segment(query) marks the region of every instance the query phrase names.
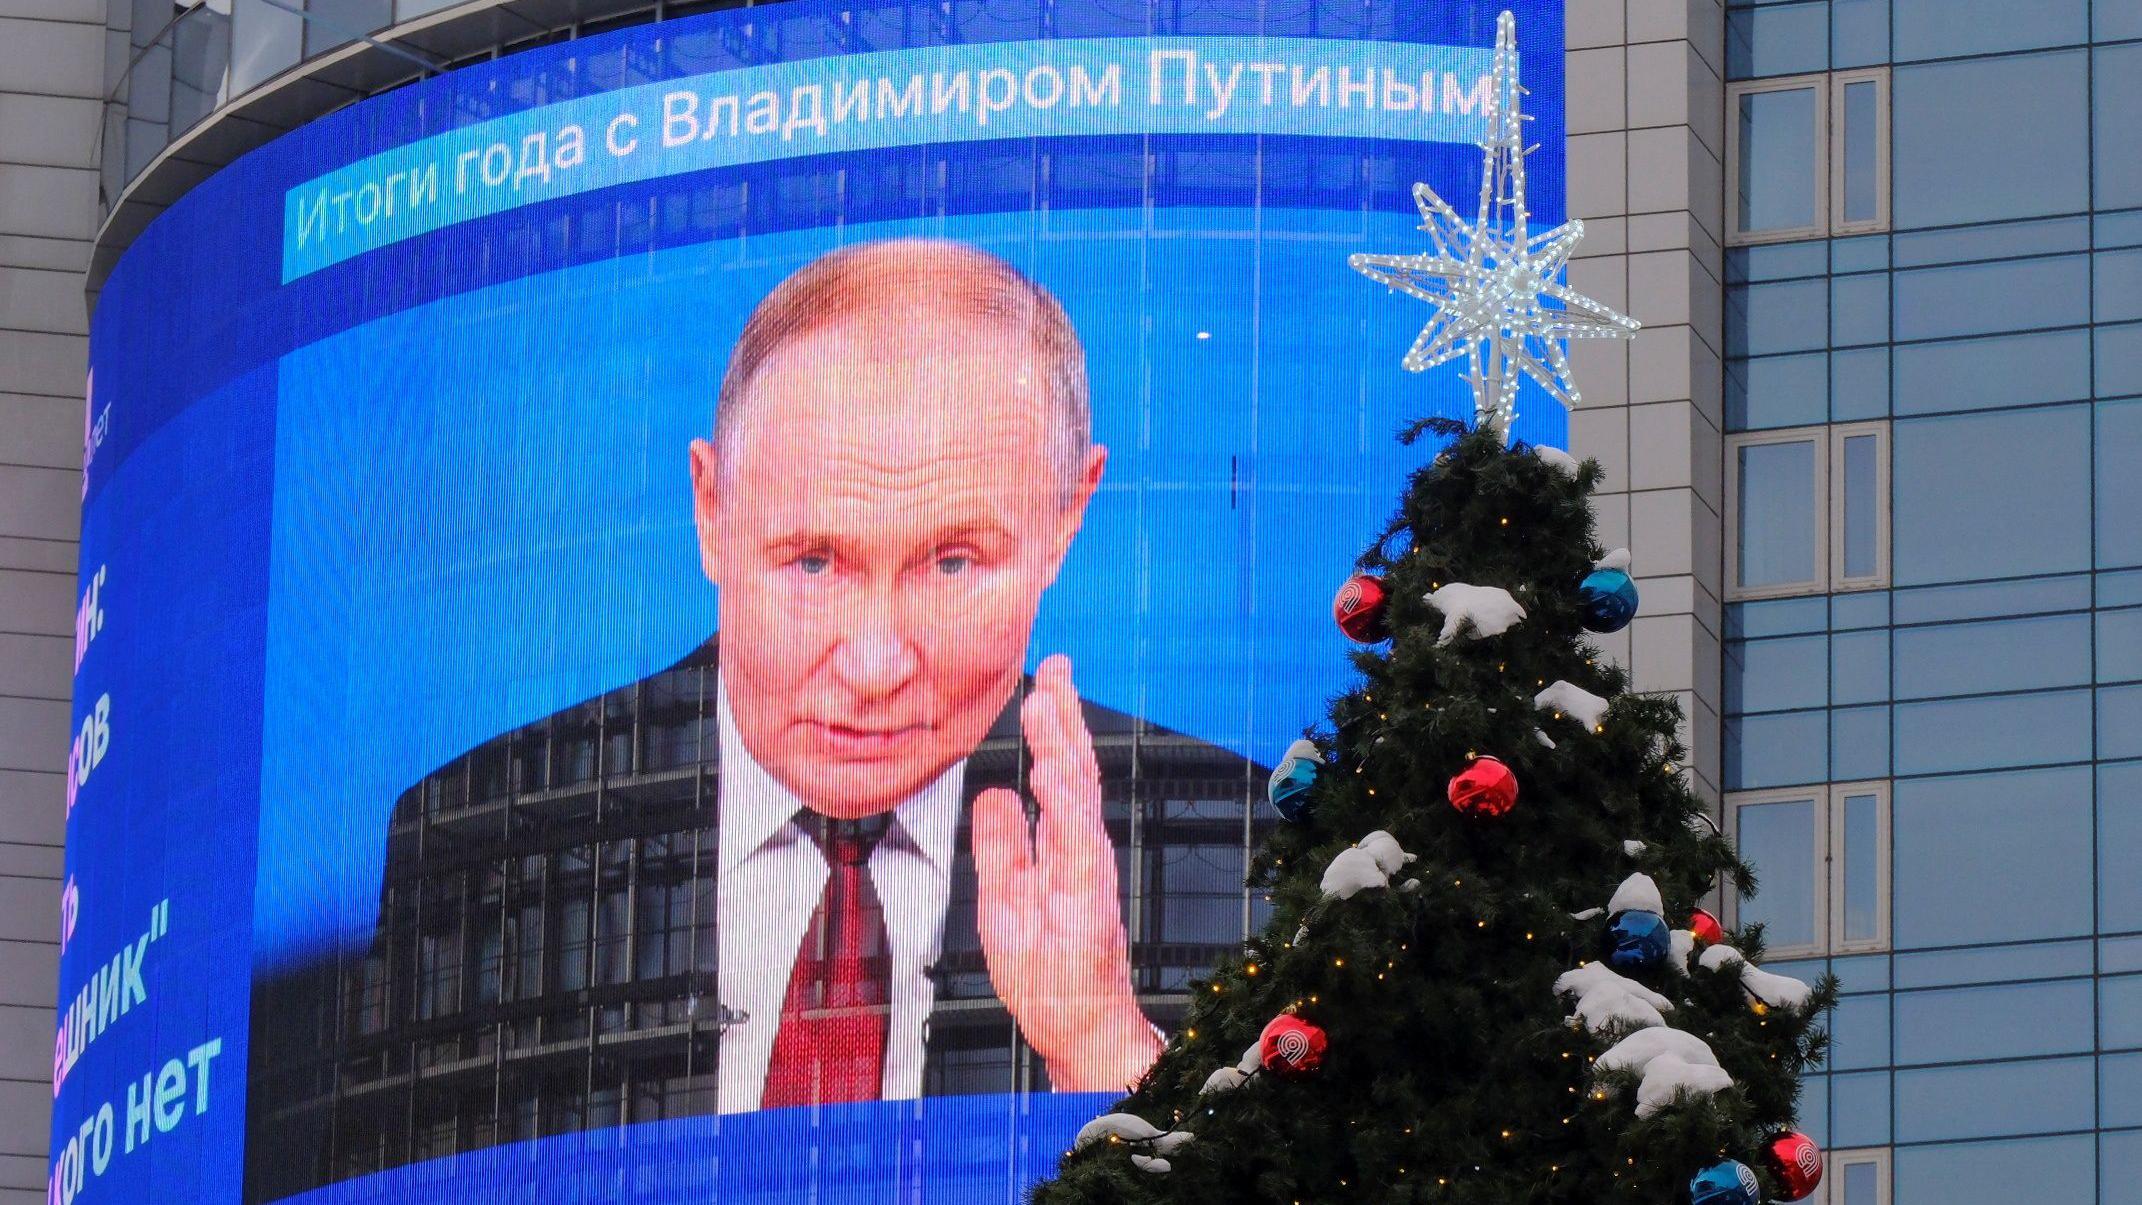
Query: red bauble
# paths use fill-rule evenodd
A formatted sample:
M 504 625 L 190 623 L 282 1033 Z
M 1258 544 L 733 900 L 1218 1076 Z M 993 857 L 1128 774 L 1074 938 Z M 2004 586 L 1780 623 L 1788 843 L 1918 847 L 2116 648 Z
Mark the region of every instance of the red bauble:
M 1516 776 L 1503 762 L 1493 756 L 1481 756 L 1472 762 L 1466 769 L 1449 780 L 1447 791 L 1450 802 L 1460 813 L 1489 817 L 1498 817 L 1509 812 L 1517 802 L 1519 786 Z
M 1788 1131 L 1773 1137 L 1764 1147 L 1763 1158 L 1783 1189 L 1782 1200 L 1796 1201 L 1808 1197 L 1822 1181 L 1823 1159 L 1820 1147 L 1803 1133 Z
M 1387 596 L 1382 580 L 1374 575 L 1361 573 L 1348 577 L 1333 600 L 1333 616 L 1341 630 L 1353 641 L 1369 644 L 1378 643 L 1389 636 L 1385 615 Z
M 1328 1043 L 1325 1030 L 1294 1015 L 1282 1013 L 1266 1025 L 1260 1037 L 1260 1058 L 1264 1069 L 1284 1078 L 1298 1078 L 1314 1074 L 1319 1068 Z
M 1704 909 L 1698 908 L 1691 911 L 1687 927 L 1697 941 L 1705 945 L 1724 945 L 1727 938 L 1722 925 L 1716 917 Z

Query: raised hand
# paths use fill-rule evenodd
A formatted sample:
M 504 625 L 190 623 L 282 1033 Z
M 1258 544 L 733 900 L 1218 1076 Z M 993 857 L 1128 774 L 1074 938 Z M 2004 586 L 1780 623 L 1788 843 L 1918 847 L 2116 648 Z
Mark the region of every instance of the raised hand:
M 1136 1081 L 1157 1057 L 1162 1043 L 1136 1003 L 1129 970 L 1126 933 L 1118 912 L 1118 882 L 1113 849 L 1103 822 L 1099 770 L 1067 658 L 1056 654 L 1043 662 L 1020 716 L 1032 760 L 1030 784 L 1041 814 L 1031 842 L 1023 804 L 1016 792 L 998 787 L 984 792 L 974 803 L 973 848 L 979 883 L 978 915 L 980 936 L 993 987 L 1011 1013 L 1022 1035 L 1045 1059 L 1052 1085 L 1059 1091 L 1122 1091 Z

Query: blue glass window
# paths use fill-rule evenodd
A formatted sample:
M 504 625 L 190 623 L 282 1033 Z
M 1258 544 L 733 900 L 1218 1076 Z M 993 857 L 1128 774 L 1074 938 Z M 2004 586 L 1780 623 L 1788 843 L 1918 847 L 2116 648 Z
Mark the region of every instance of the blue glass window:
M 2097 628 L 2097 679 L 2101 682 L 2114 682 L 2142 680 L 2142 608 L 2111 611 L 2102 611 L 2096 616 Z
M 1839 633 L 1831 637 L 1832 653 L 1831 685 L 1832 702 L 1840 704 L 1866 703 L 1886 700 L 1889 696 L 1890 634 L 1887 630 Z
M 2132 393 L 2142 393 L 2142 323 L 2099 327 L 2093 333 L 2093 350 L 2096 363 L 2095 387 L 2098 396 L 2113 396 Z
M 2130 1054 L 2100 1058 L 2100 1110 L 2099 1125 L 2107 1127 L 2125 1127 L 2142 1126 L 2142 1055 Z
M 1896 273 L 1896 338 L 1901 341 L 1987 334 L 2003 331 L 2088 324 L 2090 263 L 2088 256 L 2073 255 L 1913 270 Z
M 1833 1070 L 1855 1070 L 1890 1066 L 1890 998 L 1885 994 L 1845 998 L 1835 1008 L 1830 1016 L 1831 1051 L 1826 1066 Z
M 1842 1175 L 1842 1205 L 1879 1205 L 1881 1198 L 1879 1177 L 1881 1169 L 1878 1163 L 1870 1160 L 1846 1162 Z
M 391 0 L 306 0 L 305 50 L 308 56 L 354 40 L 359 35 L 369 33 L 390 24 L 394 19 Z
M 1736 843 L 1742 858 L 1757 870 L 1758 894 L 1740 899 L 1739 924 L 1758 922 L 1765 926 L 1766 940 L 1773 949 L 1802 949 L 1815 947 L 1819 941 L 1817 885 L 1819 855 L 1817 846 L 1820 800 L 1812 798 L 1744 804 L 1736 808 Z
M 1896 347 L 1896 412 L 1902 414 L 1946 412 L 2088 398 L 2090 394 L 2089 334 L 2081 330 L 2066 330 Z
M 1732 287 L 1727 290 L 1727 340 L 1729 354 L 1756 356 L 1823 349 L 1828 341 L 1828 284 L 1820 278 Z
M 2091 676 L 2091 627 L 2087 615 L 2066 615 L 1900 629 L 1895 634 L 1897 696 L 1907 698 L 2028 690 L 2088 683 Z
M 1831 1076 L 1831 1127 L 1833 1144 L 1841 1147 L 1881 1146 L 1889 1143 L 1891 1131 L 1891 1095 L 1890 1072 L 1881 1071 Z
M 2093 943 L 2088 939 L 1972 946 L 1895 956 L 1895 986 L 1900 989 L 2088 976 L 2093 972 Z
M 1820 635 L 1781 639 L 1729 642 L 1724 686 L 1726 710 L 1730 713 L 1758 712 L 1820 707 L 1827 704 L 1828 686 L 1825 675 L 1827 639 Z
M 1828 400 L 1826 389 L 1827 358 L 1823 352 L 1728 361 L 1726 372 L 1726 399 L 1728 428 L 1736 431 L 1811 425 L 1825 422 Z
M 1755 234 L 1811 229 L 1817 225 L 1820 212 L 1817 173 L 1820 151 L 1818 120 L 1822 106 L 1817 87 L 1810 86 L 1740 94 L 1737 109 L 1739 159 L 1734 195 L 1739 232 Z
M 1873 271 L 1890 267 L 1889 250 L 1890 239 L 1885 236 L 1860 236 L 1836 239 L 1832 244 L 1832 272 L 1839 274 Z
M 1881 466 L 1879 458 L 1882 449 L 1879 435 L 1869 434 L 1845 434 L 1840 441 L 1842 448 L 1841 465 L 1835 470 L 1841 473 L 1842 513 L 1839 524 L 1842 541 L 1841 557 L 1842 577 L 1849 580 L 1863 580 L 1879 576 L 1879 537 Z
M 2087 979 L 2043 983 L 2005 984 L 1896 994 L 1896 1058 L 1899 1065 L 2010 1058 L 2090 1051 L 2093 1047 L 2093 984 Z
M 1836 709 L 1832 714 L 1831 750 L 1832 760 L 1830 778 L 1837 781 L 1885 777 L 1890 773 L 1890 709 L 1885 706 Z
M 1993 696 L 1898 705 L 1894 710 L 1896 773 L 1915 774 L 2087 761 L 2091 756 L 2091 710 L 2088 690 Z
M 1886 626 L 1891 622 L 1890 595 L 1885 592 L 1856 592 L 1831 597 L 1831 626 L 1838 631 Z
M 2104 1184 L 2130 1184 L 2142 1183 L 2142 1131 L 2104 1132 L 2098 1137 L 2102 1154 Z
M 2076 1203 L 2098 1201 L 2092 1137 L 2079 1135 L 1900 1149 L 1894 1153 L 1895 1200 L 1901 1203 L 1942 1202 L 2013 1202 Z M 1992 1097 L 1972 1097 L 1954 1102 L 1959 1110 L 1989 1099 L 2002 1106 L 2003 1112 L 2028 1106 L 2024 1100 L 1999 1101 Z M 2057 1112 L 2062 1115 L 2074 1114 L 2077 1101 L 2087 1106 L 2094 1095 L 2086 1082 L 2078 1098 L 2069 1100 Z M 2056 1128 L 2048 1124 L 2025 1128 L 2040 1131 Z
M 1895 235 L 1895 267 L 1914 267 L 1961 263 L 1969 261 L 2051 255 L 2091 250 L 2089 218 L 2078 215 L 1988 225 L 1919 231 Z
M 1890 412 L 1890 349 L 1885 347 L 1840 350 L 1831 356 L 1831 416 L 1834 421 L 1851 421 L 1886 417 Z
M 2027 411 L 1900 421 L 1893 425 L 1894 463 L 1893 569 L 1899 585 L 2056 573 L 2087 569 L 2090 561 L 2089 407 L 2071 406 Z
M 269 4 L 264 0 L 233 0 L 231 68 L 228 94 L 235 97 L 277 74 L 300 59 L 304 22 L 300 13 L 294 9 Z
M 2094 1058 L 1989 1064 L 1898 1072 L 1896 1135 L 1899 1142 L 1933 1141 L 2092 1128 L 2094 1124 Z M 2082 1195 L 2059 1194 L 2048 1183 L 2035 1184 L 2034 1192 L 2012 1195 L 1981 1181 L 1965 1194 L 1947 1199 L 1975 1201 L 2088 1200 L 2095 1176 L 2085 1167 L 2081 1172 Z M 1915 1186 L 1905 1200 L 1943 1199 Z M 1904 1151 L 1899 1151 L 1900 1187 L 1904 1182 Z
M 1727 78 L 1736 80 L 1822 71 L 1828 67 L 1828 5 L 1821 0 L 1811 3 L 1778 4 L 1729 13 L 1727 21 Z
M 1828 747 L 1827 714 L 1815 711 L 1727 718 L 1724 727 L 1724 770 L 1729 789 L 1752 789 L 1822 782 L 1828 777 L 1825 754 Z
M 1839 222 L 1854 224 L 1877 222 L 1880 218 L 1878 157 L 1879 153 L 1880 85 L 1872 80 L 1849 80 L 1843 84 L 1841 100 L 1842 112 L 1838 118 L 1842 145 L 1840 190 L 1842 201 Z
M 2102 403 L 2098 406 L 2096 453 L 2097 465 L 2096 494 L 2097 564 L 2102 567 L 2142 565 L 2142 474 L 2131 470 L 2142 461 L 2142 398 Z
M 2142 319 L 2142 250 L 2098 253 L 2093 266 L 2094 322 L 2122 322 Z
M 1737 450 L 1737 584 L 1746 590 L 1814 582 L 1817 578 L 1817 449 L 1814 436 L 1805 439 L 1742 445 Z
M 1880 796 L 1870 792 L 1846 792 L 1841 802 L 1842 844 L 1838 881 L 1841 898 L 1837 902 L 1840 938 L 1847 943 L 1877 942 L 1883 937 L 1881 930 L 1880 870 L 1883 851 L 1880 835 Z
M 2142 974 L 2104 978 L 2099 984 L 2100 1041 L 2105 1049 L 2142 1046 Z
M 1735 248 L 1727 254 L 1727 282 L 1736 284 L 1765 282 L 1824 275 L 1829 269 L 1824 244 L 1801 241 Z
M 1832 66 L 1838 69 L 1882 64 L 1890 60 L 1890 23 L 1889 0 L 1832 0 L 1831 10 Z
M 1837 277 L 1832 280 L 1831 329 L 1831 344 L 1838 347 L 1887 342 L 1889 335 L 1889 278 L 1885 273 Z
M 1893 75 L 1893 163 L 1895 222 L 1900 226 L 1929 226 L 2079 212 L 2088 208 L 2088 140 L 2085 50 L 1895 68 Z M 2007 0 L 1991 1 L 2022 14 L 2031 10 Z M 1925 0 L 1938 9 L 1942 0 Z
M 2063 768 L 1896 782 L 1892 808 L 1894 855 L 1892 933 L 1899 948 L 2081 936 L 2091 930 L 2092 912 L 2090 877 L 2076 871 L 2090 864 L 2092 840 L 2091 778 L 2087 767 Z
M 2087 573 L 2066 576 L 2029 578 L 1950 586 L 1933 586 L 1894 593 L 1894 621 L 1899 624 L 1935 623 L 2088 609 L 2091 605 L 2091 582 Z
M 2123 132 L 2131 139 L 2135 130 L 2142 129 L 2142 44 L 2098 48 L 2095 52 L 2093 119 L 2099 147 L 2113 147 Z M 2142 155 L 2112 152 L 2097 155 L 2094 206 L 2100 210 L 2142 206 Z M 2135 24 L 2142 25 L 2142 16 L 2134 19 Z
M 2088 0 L 1960 0 L 1895 0 L 1896 57 L 1900 60 L 2007 52 L 2086 42 Z
M 2100 689 L 2097 693 L 2097 730 L 2099 734 L 2096 756 L 2109 760 L 2142 758 L 2142 687 L 2127 686 Z

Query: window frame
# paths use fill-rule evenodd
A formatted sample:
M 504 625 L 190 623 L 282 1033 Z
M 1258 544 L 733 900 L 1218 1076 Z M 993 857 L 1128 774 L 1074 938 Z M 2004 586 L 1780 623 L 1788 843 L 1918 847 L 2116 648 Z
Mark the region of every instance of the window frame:
M 1830 929 L 1829 889 L 1831 876 L 1828 870 L 1831 845 L 1829 833 L 1829 791 L 1825 785 L 1795 788 L 1776 788 L 1746 792 L 1732 792 L 1726 797 L 1727 835 L 1738 852 L 1741 808 L 1786 803 L 1811 802 L 1813 859 L 1818 869 L 1811 884 L 1814 939 L 1813 944 L 1767 944 L 1765 953 L 1772 961 L 1822 956 Z M 1727 927 L 1739 928 L 1742 902 L 1739 892 L 1728 882 L 1722 892 Z
M 1885 66 L 1830 72 L 1829 123 L 1829 232 L 1834 238 L 1890 230 L 1891 157 L 1890 70 Z M 1848 84 L 1872 83 L 1876 88 L 1875 149 L 1875 217 L 1853 221 L 1845 219 L 1845 95 Z
M 1871 1164 L 1876 1167 L 1877 1200 L 1870 1205 L 1891 1205 L 1893 1198 L 1892 1167 L 1892 1147 L 1868 1147 L 1826 1151 L 1823 1182 L 1819 1205 L 1846 1205 L 1843 1169 L 1848 1165 Z
M 1812 426 L 1732 433 L 1726 435 L 1724 475 L 1725 500 L 1724 569 L 1727 602 L 1819 594 L 1827 591 L 1830 533 L 1826 516 L 1817 515 L 1812 535 L 1811 579 L 1749 587 L 1740 584 L 1741 452 L 1748 447 L 1809 442 L 1812 447 L 1811 501 L 1818 509 L 1829 507 L 1828 465 L 1831 446 L 1823 428 Z
M 1728 248 L 1885 232 L 1891 229 L 1892 131 L 1891 67 L 1887 65 L 1727 82 L 1725 100 L 1724 223 Z M 1744 96 L 1795 90 L 1811 90 L 1814 100 L 1814 171 L 1810 183 L 1814 220 L 1809 226 L 1751 232 L 1741 227 L 1738 191 L 1742 152 L 1739 112 Z M 1847 86 L 1870 82 L 1876 89 L 1875 156 L 1875 217 L 1855 221 L 1845 220 L 1845 124 L 1842 117 Z
M 1892 841 L 1892 813 L 1890 783 L 1886 780 L 1867 780 L 1829 785 L 1827 856 L 1828 860 L 1828 947 L 1833 956 L 1887 951 L 1891 947 Z M 1875 857 L 1875 937 L 1855 940 L 1846 939 L 1844 914 L 1846 861 L 1844 811 L 1847 799 L 1856 796 L 1873 796 L 1876 808 Z
M 1840 593 L 1882 588 L 1889 586 L 1891 551 L 1890 424 L 1886 419 L 1835 425 L 1830 426 L 1827 481 L 1828 575 L 1825 592 Z M 1870 437 L 1876 440 L 1874 500 L 1875 510 L 1875 571 L 1856 577 L 1847 576 L 1845 563 L 1846 477 L 1843 468 L 1847 439 Z
M 1726 103 L 1725 220 L 1728 247 L 1803 240 L 1822 237 L 1829 227 L 1831 163 L 1830 108 L 1833 91 L 1828 81 L 1829 72 L 1732 82 L 1727 85 Z M 1813 203 L 1813 223 L 1808 226 L 1751 232 L 1741 228 L 1738 190 L 1742 153 L 1739 114 L 1742 99 L 1752 95 L 1803 90 L 1811 92 L 1814 102 L 1812 141 L 1814 162 L 1812 178 L 1807 182 Z
M 1727 433 L 1724 443 L 1724 527 L 1722 575 L 1727 603 L 1854 592 L 1887 588 L 1891 582 L 1893 512 L 1890 420 L 1880 419 L 1852 423 L 1828 424 Z M 1809 442 L 1813 448 L 1812 496 L 1817 509 L 1811 541 L 1813 550 L 1813 577 L 1800 581 L 1752 586 L 1741 585 L 1741 451 L 1748 447 Z M 1853 578 L 1845 574 L 1845 474 L 1842 470 L 1846 440 L 1870 436 L 1876 440 L 1874 500 L 1875 570 Z
M 1727 837 L 1739 849 L 1739 809 L 1748 806 L 1813 801 L 1813 851 L 1818 868 L 1811 884 L 1816 936 L 1813 943 L 1768 945 L 1766 955 L 1774 960 L 1846 956 L 1889 951 L 1892 947 L 1892 792 L 1890 780 L 1861 780 L 1808 786 L 1727 793 L 1723 804 Z M 1876 807 L 1876 937 L 1847 941 L 1841 904 L 1845 897 L 1844 807 L 1848 797 L 1874 796 Z M 1727 927 L 1739 927 L 1740 894 L 1726 882 L 1717 893 Z

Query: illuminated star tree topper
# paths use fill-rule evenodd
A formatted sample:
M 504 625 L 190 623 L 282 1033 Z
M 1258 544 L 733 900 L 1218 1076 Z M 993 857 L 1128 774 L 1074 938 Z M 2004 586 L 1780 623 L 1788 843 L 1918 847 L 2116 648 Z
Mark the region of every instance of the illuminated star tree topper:
M 1631 338 L 1638 322 L 1559 283 L 1571 253 L 1583 235 L 1583 223 L 1574 219 L 1538 236 L 1529 232 L 1524 162 L 1531 149 L 1523 143 L 1522 99 L 1513 13 L 1500 15 L 1493 64 L 1494 104 L 1484 151 L 1477 217 L 1469 224 L 1424 182 L 1412 191 L 1434 250 L 1413 255 L 1354 254 L 1348 262 L 1364 275 L 1432 304 L 1436 310 L 1401 363 L 1409 371 L 1421 372 L 1464 356 L 1479 423 L 1507 434 L 1515 418 L 1519 375 L 1529 376 L 1563 405 L 1573 407 L 1581 400 L 1564 350 L 1568 338 Z

